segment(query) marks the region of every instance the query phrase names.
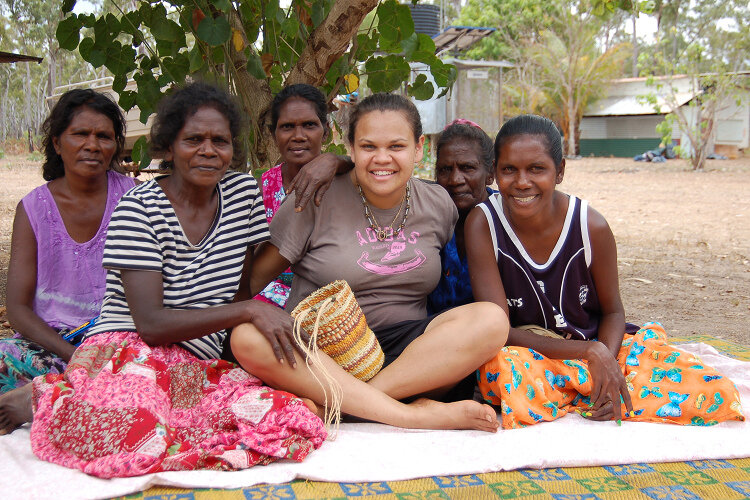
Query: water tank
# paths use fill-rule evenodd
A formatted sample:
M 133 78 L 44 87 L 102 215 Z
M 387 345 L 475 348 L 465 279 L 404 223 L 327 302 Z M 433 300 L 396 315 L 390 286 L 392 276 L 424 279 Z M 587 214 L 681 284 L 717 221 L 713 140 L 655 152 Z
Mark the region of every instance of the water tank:
M 440 32 L 440 7 L 436 5 L 421 4 L 413 5 L 410 2 L 409 5 L 416 32 L 426 34 L 432 38 Z

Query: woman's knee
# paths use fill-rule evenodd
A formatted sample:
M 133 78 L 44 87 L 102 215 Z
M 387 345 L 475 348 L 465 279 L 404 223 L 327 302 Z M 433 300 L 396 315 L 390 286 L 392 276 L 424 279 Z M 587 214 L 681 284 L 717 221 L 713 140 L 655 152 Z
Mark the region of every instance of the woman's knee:
M 276 364 L 272 349 L 268 341 L 258 329 L 253 325 L 249 323 L 244 323 L 233 328 L 230 339 L 230 346 L 233 354 L 242 367 L 252 373 L 263 371 L 271 366 L 272 363 Z
M 497 351 L 504 346 L 507 340 L 509 329 L 509 323 L 507 315 L 503 309 L 496 304 L 489 302 L 477 302 L 469 305 L 472 306 L 464 312 L 470 319 L 473 328 L 472 329 L 481 340 L 486 343 L 488 349 Z

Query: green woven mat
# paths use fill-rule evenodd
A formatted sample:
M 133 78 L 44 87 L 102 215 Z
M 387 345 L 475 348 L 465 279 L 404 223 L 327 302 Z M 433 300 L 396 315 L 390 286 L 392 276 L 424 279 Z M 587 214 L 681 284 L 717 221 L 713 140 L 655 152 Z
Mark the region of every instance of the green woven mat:
M 231 490 L 186 490 L 171 488 L 153 488 L 148 491 L 126 497 L 130 499 L 167 500 L 313 499 L 332 498 L 345 499 L 375 497 L 380 500 L 395 499 L 449 499 L 513 498 L 566 500 L 623 499 L 674 499 L 687 500 L 710 499 L 730 500 L 750 498 L 750 458 L 730 460 L 714 460 L 690 462 L 533 470 L 523 470 L 462 476 L 440 476 L 404 481 L 359 483 L 324 483 L 299 480 L 279 485 L 263 485 Z
M 563 500 L 610 500 L 618 499 L 693 500 L 708 499 L 717 500 L 750 499 L 750 458 L 729 460 L 716 460 L 595 467 L 532 469 L 461 476 L 438 476 L 405 481 L 358 483 L 331 483 L 300 480 L 278 485 L 263 485 L 231 490 L 199 489 L 193 490 L 157 487 L 122 498 L 144 500 L 238 500 L 271 499 L 275 500 L 310 499 L 343 499 L 375 497 L 379 500 L 398 499 L 445 499 L 522 498 L 526 500 L 546 499 Z M 750 362 L 750 348 L 709 336 L 695 336 L 688 338 L 669 338 L 672 343 L 704 342 L 733 358 Z

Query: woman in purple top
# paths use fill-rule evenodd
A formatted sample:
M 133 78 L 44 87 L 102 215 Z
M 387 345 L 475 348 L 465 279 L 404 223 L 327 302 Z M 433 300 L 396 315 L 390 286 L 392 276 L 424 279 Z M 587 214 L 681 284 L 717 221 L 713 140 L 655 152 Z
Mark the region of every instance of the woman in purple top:
M 113 171 L 124 145 L 125 121 L 118 106 L 106 96 L 90 90 L 75 89 L 65 93 L 52 110 L 45 124 L 43 176 L 47 183 L 33 190 L 18 204 L 14 221 L 8 277 L 7 298 L 8 317 L 16 333 L 13 338 L 0 340 L 0 394 L 24 385 L 36 376 L 49 372 L 61 373 L 76 347 L 62 337 L 97 315 L 105 292 L 105 272 L 101 264 L 103 247 L 110 216 L 121 196 L 135 184 L 134 180 Z

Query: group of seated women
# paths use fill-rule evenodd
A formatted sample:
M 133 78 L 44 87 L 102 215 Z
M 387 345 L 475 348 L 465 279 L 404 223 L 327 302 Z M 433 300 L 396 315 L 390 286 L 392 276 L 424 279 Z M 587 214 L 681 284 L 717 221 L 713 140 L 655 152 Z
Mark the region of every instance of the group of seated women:
M 103 477 L 200 468 L 237 469 L 282 458 L 302 459 L 326 440 L 322 418 L 332 385 L 341 390 L 341 412 L 352 417 L 410 428 L 498 430 L 497 409 L 503 428 L 521 427 L 575 412 L 593 420 L 659 421 L 703 425 L 744 418 L 735 385 L 698 359 L 667 344 L 663 327 L 653 322 L 640 329 L 626 323 L 619 292 L 614 237 L 603 217 L 581 200 L 556 190 L 565 170 L 559 131 L 550 120 L 526 114 L 505 123 L 494 142 L 476 125 L 463 119 L 448 126 L 437 142 L 436 185 L 413 178 L 414 165 L 422 159 L 424 142 L 419 111 L 406 97 L 378 93 L 360 101 L 350 113 L 347 137 L 352 160 L 320 153 L 329 130 L 324 95 L 309 85 L 289 85 L 273 99 L 270 127 L 283 161 L 262 176 L 262 191 L 252 176 L 229 170 L 241 139 L 241 115 L 231 98 L 210 85 L 194 83 L 174 91 L 161 102 L 151 133 L 152 147 L 169 173 L 139 185 L 113 172 L 124 138 L 122 114 L 109 99 L 90 91 L 72 91 L 61 98 L 48 119 L 45 179 L 50 181 L 19 202 L 14 226 L 7 303 L 16 338 L 0 340 L 0 366 L 4 395 L 0 396 L 0 433 L 31 421 L 31 445 L 37 457 Z M 366 383 L 356 378 L 325 355 L 304 363 L 289 311 L 317 288 L 346 279 L 384 352 L 384 367 Z M 83 322 L 83 341 L 77 347 L 65 340 Z

